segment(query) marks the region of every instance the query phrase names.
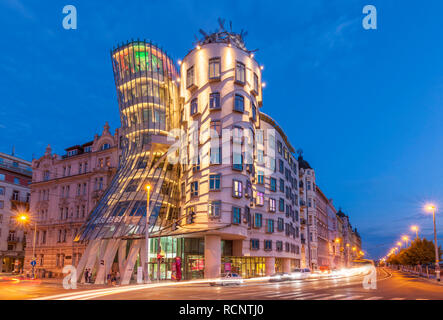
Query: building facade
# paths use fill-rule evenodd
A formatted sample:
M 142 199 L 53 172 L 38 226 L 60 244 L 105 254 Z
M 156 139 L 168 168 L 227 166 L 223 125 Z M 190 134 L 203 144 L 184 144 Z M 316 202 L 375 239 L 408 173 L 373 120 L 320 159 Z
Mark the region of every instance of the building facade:
M 110 133 L 107 123 L 101 135 L 96 135 L 92 141 L 67 148 L 65 154 L 61 156 L 53 153 L 49 145 L 43 157 L 33 160 L 32 165 L 33 171 L 31 189 L 31 218 L 37 225 L 37 230 L 35 238 L 36 274 L 41 277 L 61 276 L 64 265 L 77 265 L 84 252 L 86 244 L 73 242 L 74 238 L 105 191 L 116 171 L 118 164 L 118 129 L 114 135 Z M 30 275 L 34 241 L 33 237 L 27 237 L 25 267 L 25 271 Z
M 29 211 L 30 193 L 29 184 L 31 183 L 32 175 L 31 163 L 20 158 L 2 153 L 0 153 L 0 272 L 18 272 L 22 270 L 25 253 L 26 241 L 26 230 L 25 226 L 19 224 L 18 215 Z
M 260 111 L 263 104 L 262 66 L 254 59 L 254 53 L 246 49 L 241 35 L 222 30 L 206 36 L 180 61 L 178 70 L 170 57 L 156 45 L 146 41 L 132 41 L 113 49 L 111 55 L 122 128 L 113 136 L 108 148 L 100 150 L 106 136 L 105 132 L 92 143 L 93 152 L 85 153 L 85 145 L 67 148 L 67 157 L 61 159 L 47 151 L 44 157 L 33 162 L 34 173 L 31 208 L 46 218 L 51 215 L 53 220 L 38 222 L 38 268 L 59 272 L 64 264 L 77 265 L 79 279 L 85 269 L 92 269 L 96 284 L 103 283 L 110 271 L 120 271 L 122 284 L 127 284 L 142 271 L 144 279 L 213 278 L 224 272 L 235 272 L 246 278 L 289 272 L 295 268 L 328 265 L 328 212 L 323 199 L 317 211 L 318 198 L 314 171 L 300 153 L 297 159 L 293 147 L 283 130 L 270 116 Z M 106 150 L 113 168 L 107 176 L 105 193 L 88 188 L 102 172 L 80 173 L 87 157 L 94 166 Z M 81 196 L 70 201 L 64 195 L 63 189 L 79 187 Z M 83 164 L 77 176 L 57 176 L 66 167 L 79 168 L 79 162 Z M 75 214 L 84 204 L 88 214 Z M 43 234 L 52 241 L 41 244 Z M 39 196 L 49 189 L 49 199 Z M 86 194 L 81 190 L 86 183 Z

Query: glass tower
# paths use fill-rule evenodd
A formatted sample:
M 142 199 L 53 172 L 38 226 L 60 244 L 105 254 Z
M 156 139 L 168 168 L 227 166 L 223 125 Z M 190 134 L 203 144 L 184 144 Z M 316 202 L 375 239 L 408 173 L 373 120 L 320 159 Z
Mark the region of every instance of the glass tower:
M 150 198 L 149 231 L 152 236 L 166 235 L 174 230 L 179 213 L 178 205 L 179 197 L 178 185 L 180 165 L 168 163 L 167 152 L 172 143 L 167 140 L 169 131 L 180 127 L 179 121 L 180 113 L 179 94 L 177 80 L 179 76 L 172 60 L 163 50 L 149 42 L 143 41 L 131 41 L 112 50 L 111 55 L 121 121 L 120 143 L 121 155 L 118 170 L 103 196 L 92 211 L 88 220 L 77 237 L 77 241 L 104 239 L 131 239 L 144 238 L 147 215 L 147 193 L 146 186 L 150 184 Z

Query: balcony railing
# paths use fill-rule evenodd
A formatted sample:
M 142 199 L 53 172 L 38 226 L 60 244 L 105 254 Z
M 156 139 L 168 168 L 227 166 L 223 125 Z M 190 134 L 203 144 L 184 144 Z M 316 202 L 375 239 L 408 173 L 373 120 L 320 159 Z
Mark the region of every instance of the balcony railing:
M 32 170 L 30 167 L 28 168 L 24 166 L 21 165 L 15 166 L 11 163 L 7 163 L 3 162 L 4 163 L 0 163 L 0 168 L 2 168 L 13 171 L 30 176 L 31 178 L 32 174 Z

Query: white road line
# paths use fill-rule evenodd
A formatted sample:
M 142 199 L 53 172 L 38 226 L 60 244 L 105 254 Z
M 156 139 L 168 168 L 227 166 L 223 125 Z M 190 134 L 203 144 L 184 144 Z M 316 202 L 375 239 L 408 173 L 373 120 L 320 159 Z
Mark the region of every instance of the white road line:
M 383 297 L 373 296 L 374 297 L 370 297 L 363 300 L 378 300 L 383 299 Z
M 300 296 L 296 297 L 297 301 L 299 299 L 301 299 L 315 300 L 315 298 L 326 297 L 324 296 L 328 296 L 331 294 L 312 294 L 307 296 L 301 297 Z
M 349 296 L 345 298 L 339 299 L 337 300 L 356 300 L 364 296 L 358 295 L 351 295 L 353 296 Z
M 302 291 L 295 291 L 297 292 L 283 293 L 278 293 L 266 294 L 267 297 L 273 297 L 288 296 L 298 294 Z
M 332 295 L 321 298 L 315 299 L 313 300 L 333 300 L 340 297 L 344 297 L 346 295 L 340 294 L 336 294 L 338 295 Z
M 403 298 L 399 297 L 397 298 L 393 298 L 390 300 L 404 300 L 407 298 Z

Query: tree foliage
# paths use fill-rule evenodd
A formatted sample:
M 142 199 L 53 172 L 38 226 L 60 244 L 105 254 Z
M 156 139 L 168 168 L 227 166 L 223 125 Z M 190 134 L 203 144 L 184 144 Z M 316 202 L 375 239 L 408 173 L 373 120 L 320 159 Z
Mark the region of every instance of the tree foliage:
M 390 255 L 388 259 L 387 258 L 387 263 L 395 265 L 419 265 L 433 263 L 435 262 L 435 253 L 434 242 L 426 240 L 425 238 L 421 239 L 418 238 L 412 242 L 410 247 L 401 250 L 399 253 Z M 442 254 L 441 246 L 439 249 L 439 261 Z

